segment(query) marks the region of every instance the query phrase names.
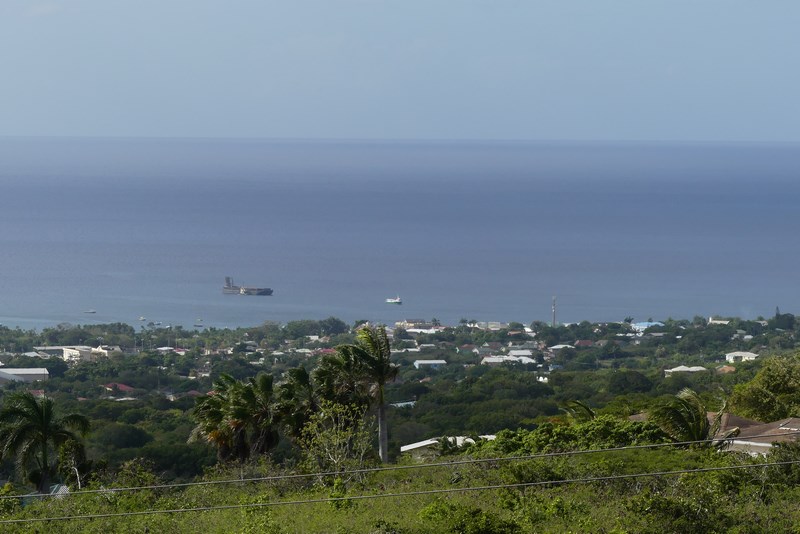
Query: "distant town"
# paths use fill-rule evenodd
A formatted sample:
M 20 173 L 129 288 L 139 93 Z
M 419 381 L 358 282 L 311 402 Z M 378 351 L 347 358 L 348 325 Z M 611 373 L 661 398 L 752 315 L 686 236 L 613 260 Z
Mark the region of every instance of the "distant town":
M 404 319 L 386 328 L 393 343 L 392 356 L 418 370 L 439 370 L 451 364 L 496 366 L 516 364 L 535 367 L 538 379 L 546 383 L 549 374 L 572 364 L 604 366 L 604 355 L 624 356 L 645 353 L 650 349 L 661 358 L 664 375 L 710 371 L 733 372 L 725 364 L 754 361 L 762 353 L 770 354 L 794 347 L 793 315 L 779 313 L 771 320 L 744 320 L 736 318 L 696 317 L 692 320 L 640 321 L 627 320 L 622 322 L 548 324 L 543 322 L 528 324 L 461 320 L 458 325 L 444 325 L 436 319 Z M 125 324 L 76 326 L 64 325 L 45 329 L 39 333 L 1 327 L 0 383 L 45 381 L 50 377 L 47 367 L 19 367 L 21 363 L 60 360 L 70 366 L 97 362 L 113 356 L 131 356 L 148 353 L 192 358 L 193 366 L 178 377 L 187 380 L 210 379 L 215 362 L 233 357 L 244 358 L 254 371 L 327 354 L 350 333 L 352 327 L 332 317 L 321 321 L 293 321 L 283 325 L 269 323 L 258 327 L 220 330 L 199 325 L 197 331 L 151 323 L 140 332 Z M 39 342 L 78 337 L 78 344 L 44 344 Z M 681 366 L 665 367 L 682 356 Z
M 59 459 L 46 479 L 32 478 L 31 487 L 11 454 L 4 457 L 0 473 L 8 482 L 5 493 L 24 496 L 80 493 L 80 488 L 134 484 L 129 477 L 143 464 L 150 479 L 164 483 L 201 480 L 210 473 L 249 466 L 253 473 L 268 473 L 259 462 L 300 473 L 341 472 L 383 464 L 424 465 L 446 454 L 461 457 L 523 455 L 646 444 L 697 443 L 723 449 L 745 467 L 779 457 L 800 463 L 800 359 L 798 352 L 800 327 L 793 314 L 777 311 L 773 317 L 753 320 L 723 317 L 589 323 L 504 323 L 464 320 L 449 326 L 435 319 L 406 319 L 391 325 L 349 324 L 335 317 L 233 329 L 165 327 L 152 323 L 138 329 L 126 324 L 60 325 L 37 332 L 0 327 L 0 443 L 20 402 L 53 405 L 91 428 L 69 453 L 57 442 L 50 450 Z M 397 483 L 379 474 L 374 477 L 347 477 L 347 484 L 321 477 L 304 488 L 318 495 L 338 495 L 343 483 L 353 492 L 368 479 L 384 487 Z M 501 467 L 496 476 L 538 480 L 579 478 L 578 466 L 597 476 L 600 464 L 579 463 L 532 477 Z M 515 519 L 494 502 L 481 508 L 502 524 L 563 526 L 561 516 Z M 720 457 L 696 457 L 695 448 L 678 448 L 668 454 L 675 465 L 714 466 Z M 648 452 L 632 463 L 621 462 L 609 471 L 621 475 L 635 469 L 656 469 L 664 453 Z M 446 476 L 458 483 L 466 473 L 496 485 L 500 481 L 475 467 Z M 559 497 L 593 502 L 594 497 L 565 488 Z M 654 481 L 648 490 L 679 503 L 695 503 L 668 494 Z M 673 408 L 682 414 L 681 425 L 663 415 Z M 54 514 L 54 502 L 30 509 Z M 459 505 L 476 512 L 475 501 L 461 499 Z M 26 506 L 11 509 L 11 518 L 25 513 Z M 221 493 L 210 502 L 228 502 Z M 422 480 L 408 487 L 424 490 Z M 730 518 L 739 512 L 724 505 Z M 616 506 L 616 497 L 601 506 Z M 596 517 L 594 526 L 608 525 Z

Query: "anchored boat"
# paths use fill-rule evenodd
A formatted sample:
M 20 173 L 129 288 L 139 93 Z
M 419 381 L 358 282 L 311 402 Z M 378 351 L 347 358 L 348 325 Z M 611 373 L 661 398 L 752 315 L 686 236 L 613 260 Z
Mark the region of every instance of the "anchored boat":
M 223 287 L 223 293 L 228 294 L 253 295 L 258 296 L 268 296 L 273 294 L 273 290 L 270 288 L 263 288 L 248 286 L 239 286 L 234 284 L 232 277 L 225 277 L 225 283 Z

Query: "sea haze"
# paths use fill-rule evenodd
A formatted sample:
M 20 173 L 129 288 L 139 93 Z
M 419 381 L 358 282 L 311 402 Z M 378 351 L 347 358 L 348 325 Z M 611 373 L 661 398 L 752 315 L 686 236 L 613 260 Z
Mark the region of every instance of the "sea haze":
M 551 297 L 557 296 L 559 321 L 684 318 L 714 314 L 753 317 L 797 310 L 800 294 L 797 283 L 800 188 L 800 146 L 784 145 L 369 142 L 149 139 L 44 139 L 0 138 L 0 183 L 4 195 L 0 215 L 0 324 L 39 329 L 63 323 L 138 322 L 140 316 L 167 324 L 233 327 L 335 315 L 349 322 L 360 318 L 389 323 L 404 318 L 437 318 L 448 324 L 467 319 L 529 322 L 550 319 Z M 222 295 L 223 277 L 232 275 L 237 283 L 275 288 L 271 298 Z M 385 298 L 400 295 L 403 306 L 386 305 Z

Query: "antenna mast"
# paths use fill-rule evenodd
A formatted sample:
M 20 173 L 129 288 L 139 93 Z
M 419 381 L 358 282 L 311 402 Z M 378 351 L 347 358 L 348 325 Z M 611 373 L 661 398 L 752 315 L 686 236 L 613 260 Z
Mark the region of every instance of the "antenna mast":
M 555 328 L 556 326 L 556 298 L 557 297 L 553 296 L 552 301 L 552 327 Z

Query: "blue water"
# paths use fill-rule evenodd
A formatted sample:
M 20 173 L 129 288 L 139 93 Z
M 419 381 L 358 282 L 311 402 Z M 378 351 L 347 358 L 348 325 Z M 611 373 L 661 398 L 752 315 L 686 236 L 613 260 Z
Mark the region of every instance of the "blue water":
M 746 317 L 800 311 L 800 288 L 797 283 L 800 191 L 800 145 L 373 142 L 323 142 L 242 140 L 38 139 L 0 138 L 0 324 L 39 329 L 65 322 L 76 324 L 119 321 L 138 325 L 138 317 L 189 327 L 200 319 L 208 326 L 231 327 L 334 315 L 350 322 L 361 318 L 389 323 L 405 318 L 435 318 L 455 324 L 460 318 L 526 322 L 550 319 L 551 297 L 557 295 L 559 321 L 684 318 L 715 314 Z M 239 297 L 220 293 L 225 275 L 242 284 L 274 287 L 273 297 Z M 403 306 L 386 305 L 384 299 L 401 295 Z

